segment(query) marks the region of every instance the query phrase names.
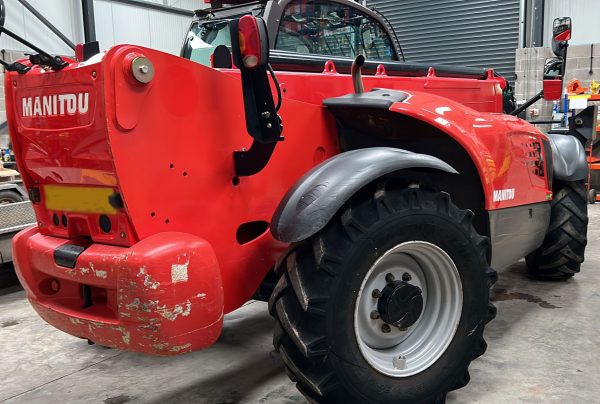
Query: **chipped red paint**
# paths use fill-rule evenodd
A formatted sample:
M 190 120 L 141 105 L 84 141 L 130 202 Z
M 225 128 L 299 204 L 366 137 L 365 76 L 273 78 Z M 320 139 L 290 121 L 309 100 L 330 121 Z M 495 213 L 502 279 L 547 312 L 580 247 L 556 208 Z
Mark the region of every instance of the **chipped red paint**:
M 70 241 L 41 235 L 35 227 L 18 234 L 14 240 L 15 259 L 18 263 L 18 275 L 35 310 L 49 323 L 70 334 L 113 347 L 133 351 L 170 355 L 203 348 L 212 344 L 219 337 L 223 318 L 223 295 L 220 270 L 212 247 L 204 240 L 192 235 L 172 232 L 151 236 L 128 248 L 98 244 L 91 244 L 78 259 L 75 268 L 66 268 L 54 264 L 53 253 L 56 248 Z M 82 283 L 91 286 L 95 304 L 83 311 L 80 293 Z M 172 278 L 172 266 L 185 266 L 187 274 L 187 282 L 174 282 Z M 58 280 L 59 290 L 54 293 L 46 279 Z
M 62 71 L 46 71 L 35 66 L 26 76 L 7 72 L 5 86 L 10 133 L 26 187 L 42 187 L 42 201 L 33 205 L 40 226 L 21 232 L 13 241 L 16 270 L 33 306 L 46 321 L 67 333 L 105 345 L 146 353 L 169 355 L 200 349 L 213 343 L 221 332 L 223 314 L 235 310 L 251 297 L 286 246 L 278 242 L 266 231 L 241 244 L 235 236 L 242 223 L 268 222 L 284 194 L 308 169 L 339 152 L 335 120 L 322 105 L 322 99 L 353 92 L 350 76 L 331 72 L 319 74 L 280 72 L 278 77 L 286 91 L 282 109 L 285 141 L 279 143 L 267 167 L 254 176 L 234 179 L 233 151 L 249 147 L 252 141 L 246 131 L 239 71 L 212 69 L 184 59 L 142 47 L 122 45 L 83 63 L 72 63 Z M 411 96 L 405 102 L 392 105 L 391 111 L 417 118 L 446 132 L 463 146 L 476 163 L 486 195 L 486 208 L 493 209 L 545 200 L 547 193 L 546 178 L 527 175 L 528 157 L 518 154 L 520 145 L 544 136 L 525 121 L 501 115 L 503 78 L 490 77 L 484 80 L 435 77 L 390 77 L 381 70 L 379 75 L 364 77 L 366 91 L 376 87 L 404 90 Z M 107 187 L 121 195 L 125 206 L 110 217 L 113 227 L 107 234 L 98 226 L 99 214 L 51 211 L 44 203 L 43 185 Z M 22 116 L 22 98 L 90 93 L 86 116 Z M 143 55 L 153 62 L 156 77 L 147 85 L 134 81 L 129 69 L 132 55 Z M 56 265 L 53 256 L 55 248 L 67 243 L 87 247 L 72 269 Z M 493 202 L 491 194 L 497 188 L 516 188 L 518 200 Z M 82 285 L 91 286 L 93 305 L 83 309 Z M 499 130 L 513 133 L 512 144 L 496 136 Z M 69 226 L 53 224 L 53 215 L 66 216 Z M 522 170 L 505 170 L 512 161 L 523 161 Z

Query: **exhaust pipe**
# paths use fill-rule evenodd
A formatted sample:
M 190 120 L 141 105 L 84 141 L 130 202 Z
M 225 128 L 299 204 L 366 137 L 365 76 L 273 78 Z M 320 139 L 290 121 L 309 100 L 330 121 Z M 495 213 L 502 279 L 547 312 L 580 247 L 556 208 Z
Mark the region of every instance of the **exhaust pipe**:
M 352 79 L 354 86 L 355 93 L 358 94 L 364 93 L 364 88 L 361 71 L 365 63 L 365 57 L 362 55 L 358 55 L 352 65 L 351 69 Z

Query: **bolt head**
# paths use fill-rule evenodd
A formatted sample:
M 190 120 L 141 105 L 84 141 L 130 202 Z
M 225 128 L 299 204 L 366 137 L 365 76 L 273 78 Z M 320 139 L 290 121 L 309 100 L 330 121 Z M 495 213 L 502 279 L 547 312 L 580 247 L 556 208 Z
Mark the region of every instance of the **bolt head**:
M 372 297 L 375 298 L 380 298 L 382 295 L 381 291 L 378 289 L 376 289 L 372 291 Z
M 149 67 L 146 65 L 140 65 L 139 67 L 139 71 L 143 74 L 147 74 L 149 71 Z
M 405 282 L 409 282 L 412 278 L 412 276 L 408 273 L 407 272 L 402 275 L 402 280 Z
M 378 311 L 374 310 L 370 313 L 370 318 L 374 320 L 379 319 L 380 317 L 380 315 Z
M 391 327 L 387 324 L 383 324 L 381 328 L 382 332 L 385 333 L 390 333 L 391 331 Z
M 395 277 L 392 273 L 388 273 L 388 275 L 387 273 L 385 279 L 387 283 L 391 283 L 395 281 Z

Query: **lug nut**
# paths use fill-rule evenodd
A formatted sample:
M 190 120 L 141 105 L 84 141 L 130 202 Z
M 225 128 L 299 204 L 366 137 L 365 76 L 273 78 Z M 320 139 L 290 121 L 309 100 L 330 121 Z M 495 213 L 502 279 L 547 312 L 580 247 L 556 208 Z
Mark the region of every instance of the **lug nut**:
M 382 332 L 385 333 L 390 333 L 391 331 L 391 329 L 389 325 L 387 324 L 383 324 L 381 328 Z
M 405 282 L 409 282 L 412 278 L 412 276 L 408 273 L 407 272 L 402 275 L 402 280 Z
M 385 279 L 387 283 L 391 283 L 395 281 L 395 278 L 393 274 L 389 273 L 388 273 L 385 278 Z
M 378 311 L 374 310 L 370 313 L 370 318 L 374 320 L 379 319 L 380 317 L 380 315 Z
M 393 357 L 393 364 L 394 368 L 399 369 L 405 369 L 406 367 L 406 357 L 404 356 Z
M 382 295 L 381 291 L 379 289 L 375 289 L 374 291 L 373 289 L 372 296 L 374 298 L 380 298 Z

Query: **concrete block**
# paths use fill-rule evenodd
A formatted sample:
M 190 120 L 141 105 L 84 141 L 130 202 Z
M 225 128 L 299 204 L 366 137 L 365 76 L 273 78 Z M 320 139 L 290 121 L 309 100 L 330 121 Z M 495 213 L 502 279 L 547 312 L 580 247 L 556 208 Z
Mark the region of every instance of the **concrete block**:
M 591 62 L 593 63 L 593 59 L 591 60 L 590 61 L 590 57 L 579 57 L 581 58 L 576 58 L 569 61 L 567 63 L 571 62 L 572 66 L 576 66 L 579 69 L 589 69 Z M 570 64 L 567 64 L 567 69 L 569 65 Z
M 574 46 L 569 46 L 568 51 L 568 58 L 571 57 L 581 57 L 590 56 L 591 46 L 589 45 L 576 45 Z

